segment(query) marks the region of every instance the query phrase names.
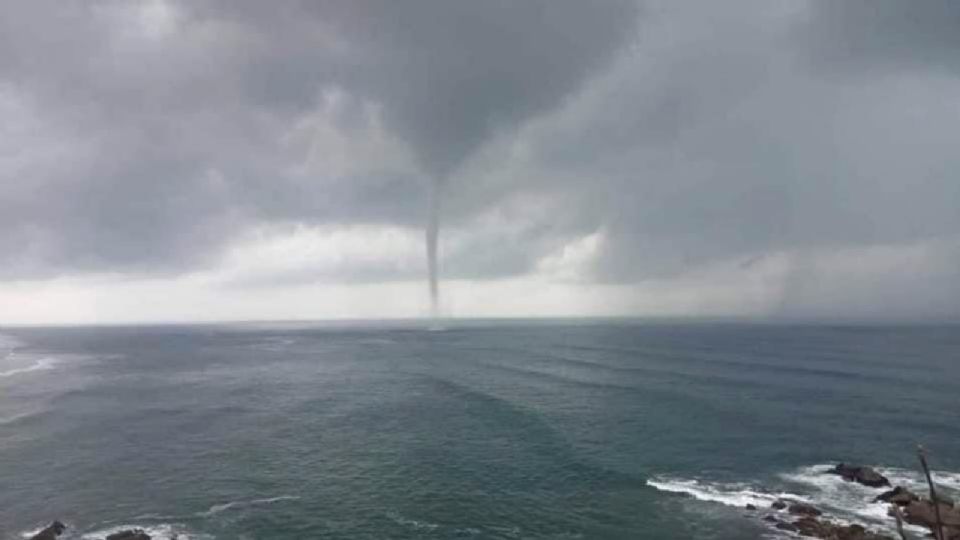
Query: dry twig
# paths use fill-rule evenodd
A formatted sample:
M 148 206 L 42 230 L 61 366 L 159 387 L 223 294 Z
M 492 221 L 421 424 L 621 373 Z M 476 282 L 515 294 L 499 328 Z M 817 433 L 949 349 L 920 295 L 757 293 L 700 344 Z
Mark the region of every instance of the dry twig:
M 918 444 L 918 455 L 927 481 L 929 486 L 931 501 L 933 505 L 937 528 L 934 532 L 934 537 L 938 540 L 945 540 L 945 536 L 941 518 L 939 501 L 936 492 L 934 483 L 927 463 L 925 451 L 923 447 Z
M 893 504 L 892 507 L 893 514 L 896 520 L 897 530 L 901 539 L 902 540 L 908 540 L 906 535 L 903 529 L 903 517 L 900 509 L 897 504 Z

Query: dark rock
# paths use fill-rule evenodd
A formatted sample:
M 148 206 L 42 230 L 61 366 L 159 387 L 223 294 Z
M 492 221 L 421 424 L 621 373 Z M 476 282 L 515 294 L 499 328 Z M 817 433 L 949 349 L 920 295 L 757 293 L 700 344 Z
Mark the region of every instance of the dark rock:
M 788 522 L 778 521 L 775 526 L 777 529 L 789 531 L 793 532 L 797 532 L 798 528 L 793 524 Z
M 889 536 L 882 535 L 866 530 L 863 526 L 855 524 L 851 525 L 840 525 L 825 521 L 818 520 L 812 517 L 807 516 L 797 520 L 794 524 L 796 531 L 802 535 L 831 540 L 892 540 Z
M 798 503 L 791 503 L 788 508 L 788 512 L 795 515 L 812 516 L 818 516 L 822 515 L 822 512 L 814 506 L 804 503 Z
M 795 522 L 795 526 L 798 532 L 804 535 L 820 538 L 825 538 L 829 532 L 829 528 L 822 522 L 811 517 L 806 517 L 800 519 Z
M 932 530 L 936 524 L 936 516 L 932 502 L 926 499 L 912 501 L 905 505 L 903 509 L 904 520 L 909 523 L 926 527 Z M 954 528 L 960 528 L 960 510 L 946 504 L 942 503 L 939 506 L 941 519 L 944 526 Z
M 871 467 L 848 465 L 841 462 L 827 473 L 840 475 L 845 481 L 853 481 L 871 487 L 879 487 L 890 486 L 889 480 Z
M 745 508 L 748 510 L 757 510 L 757 508 L 755 505 L 751 504 L 746 504 Z
M 886 502 L 899 505 L 897 506 L 904 506 L 912 501 L 916 501 L 921 498 L 907 489 L 900 486 L 898 486 L 893 489 L 885 492 L 881 494 L 874 499 L 874 502 Z
M 141 529 L 132 529 L 130 530 L 124 530 L 108 535 L 105 540 L 151 540 L 151 537 Z
M 66 527 L 62 522 L 55 520 L 48 526 L 35 535 L 29 538 L 31 540 L 54 540 L 63 533 Z
M 778 510 L 782 510 L 786 508 L 787 506 L 786 502 L 782 500 L 778 499 L 771 504 L 771 508 Z
M 781 530 L 785 530 L 795 532 L 797 528 L 792 524 L 783 520 L 776 516 L 771 514 L 767 514 L 769 515 L 764 516 L 763 521 L 772 524 L 776 528 Z

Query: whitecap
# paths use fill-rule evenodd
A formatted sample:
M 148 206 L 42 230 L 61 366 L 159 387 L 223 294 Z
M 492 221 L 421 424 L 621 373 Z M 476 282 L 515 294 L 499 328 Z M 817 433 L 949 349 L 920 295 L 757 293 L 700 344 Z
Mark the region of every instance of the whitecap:
M 56 360 L 49 358 L 42 358 L 37 360 L 31 365 L 18 368 L 15 368 L 4 371 L 0 371 L 0 379 L 31 372 L 53 369 L 56 364 Z
M 878 468 L 879 472 L 888 477 L 892 485 L 901 485 L 917 493 L 925 492 L 929 489 L 925 478 L 918 465 L 918 470 L 895 468 Z M 940 470 L 931 470 L 931 476 L 939 490 L 954 498 L 960 497 L 960 473 Z
M 432 531 L 438 528 L 438 524 L 418 520 L 406 517 L 395 511 L 391 511 L 386 514 L 389 519 L 400 525 L 423 531 Z
M 894 519 L 888 515 L 889 503 L 873 501 L 883 490 L 848 481 L 839 476 L 828 472 L 834 466 L 829 464 L 820 464 L 801 468 L 793 472 L 780 475 L 782 479 L 788 482 L 805 486 L 811 493 L 811 497 L 817 505 L 836 521 L 849 524 L 858 522 L 883 529 L 888 532 L 895 532 Z M 927 486 L 921 474 L 902 469 L 886 468 L 876 468 L 888 478 L 893 486 L 902 486 L 921 494 Z M 928 532 L 925 528 L 906 524 L 904 529 L 921 534 Z
M 858 523 L 877 530 L 895 534 L 895 521 L 888 515 L 889 505 L 883 502 L 873 502 L 882 490 L 843 480 L 840 476 L 827 473 L 834 466 L 830 464 L 817 464 L 778 475 L 785 484 L 780 492 L 767 491 L 746 483 L 719 483 L 693 479 L 664 476 L 651 477 L 646 484 L 662 492 L 685 494 L 697 500 L 718 503 L 729 507 L 742 508 L 749 504 L 761 508 L 767 508 L 778 499 L 810 503 L 822 510 L 826 519 L 839 524 L 849 524 Z M 901 485 L 917 493 L 925 493 L 926 481 L 920 472 L 894 468 L 877 468 L 894 486 Z M 955 497 L 956 487 L 960 485 L 960 474 L 947 471 L 934 471 L 933 475 L 937 483 L 947 495 Z M 929 532 L 922 527 L 906 524 L 905 530 L 921 535 Z M 780 532 L 770 532 L 781 538 Z
M 48 526 L 46 525 L 30 530 L 23 531 L 18 534 L 22 538 L 28 539 L 34 536 Z
M 301 498 L 299 496 L 287 495 L 283 495 L 274 497 L 250 500 L 232 501 L 212 506 L 206 511 L 195 514 L 200 517 L 210 517 L 231 509 L 273 504 L 279 502 L 297 500 Z
M 759 507 L 769 507 L 775 500 L 782 499 L 806 502 L 810 502 L 807 498 L 799 494 L 783 492 L 777 493 L 769 493 L 760 491 L 741 484 L 727 484 L 703 482 L 699 480 L 668 477 L 656 477 L 647 480 L 647 485 L 664 492 L 679 493 L 686 494 L 698 500 L 719 503 L 729 506 L 742 508 L 749 504 Z
M 837 486 L 845 486 L 848 490 L 864 494 L 876 494 L 877 490 L 854 482 L 847 482 L 838 475 L 827 473 L 834 468 L 834 464 L 818 464 L 798 469 L 793 472 L 780 475 L 783 479 L 816 487 L 822 490 L 837 490 Z M 888 478 L 892 486 L 902 486 L 918 493 L 924 492 L 929 488 L 924 476 L 919 467 L 915 470 L 892 467 L 875 467 L 877 471 Z M 932 470 L 931 475 L 938 488 L 948 492 L 960 492 L 960 473 L 940 470 Z
M 501 535 L 510 538 L 520 538 L 522 533 L 521 529 L 515 526 L 511 527 L 503 526 L 492 526 L 491 529 L 497 532 Z
M 5 417 L 0 417 L 0 426 L 2 426 L 16 423 L 21 420 L 40 414 L 36 411 L 29 411 Z
M 85 533 L 80 536 L 81 540 L 102 540 L 110 535 L 124 530 L 141 529 L 151 537 L 156 540 L 166 540 L 172 538 L 179 540 L 211 540 L 216 537 L 207 534 L 197 533 L 190 530 L 183 525 L 178 523 L 163 523 L 151 525 L 125 524 L 113 526 Z

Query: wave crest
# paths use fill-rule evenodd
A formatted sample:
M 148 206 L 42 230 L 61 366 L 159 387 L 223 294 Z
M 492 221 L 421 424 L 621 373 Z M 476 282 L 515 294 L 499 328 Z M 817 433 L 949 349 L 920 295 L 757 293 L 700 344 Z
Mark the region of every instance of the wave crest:
M 0 378 L 6 378 L 30 372 L 53 369 L 57 363 L 54 359 L 48 358 L 43 358 L 36 360 L 32 365 L 11 369 L 4 371 L 0 371 Z
M 182 524 L 176 523 L 163 523 L 151 525 L 125 524 L 113 526 L 82 534 L 80 540 L 102 540 L 111 534 L 125 530 L 136 529 L 140 529 L 147 533 L 151 538 L 162 540 L 174 538 L 178 540 L 213 540 L 215 537 L 211 535 L 193 532 Z
M 808 498 L 798 494 L 785 492 L 775 493 L 768 493 L 739 484 L 724 484 L 703 482 L 699 480 L 668 477 L 658 477 L 646 480 L 648 485 L 664 492 L 688 494 L 698 500 L 719 503 L 729 506 L 742 508 L 749 504 L 759 507 L 769 507 L 775 500 L 782 499 L 804 502 L 810 502 Z
M 195 514 L 200 517 L 210 517 L 228 510 L 240 508 L 244 508 L 271 504 L 279 502 L 297 500 L 301 498 L 299 496 L 287 495 L 283 495 L 274 497 L 241 501 L 232 501 L 212 506 L 206 511 Z
M 656 476 L 647 480 L 647 485 L 663 492 L 685 494 L 697 500 L 711 502 L 742 509 L 749 504 L 761 509 L 770 509 L 772 503 L 778 499 L 810 503 L 821 509 L 828 520 L 843 524 L 860 523 L 892 534 L 896 533 L 894 520 L 887 515 L 889 504 L 882 502 L 874 502 L 875 497 L 884 491 L 843 480 L 840 476 L 828 473 L 833 464 L 816 464 L 777 475 L 780 492 L 770 491 L 750 483 L 723 483 L 667 476 Z M 918 494 L 926 493 L 927 488 L 926 481 L 920 471 L 878 466 L 877 470 L 887 477 L 893 486 L 902 486 Z M 932 475 L 944 494 L 955 499 L 960 495 L 960 473 L 945 471 L 933 471 Z M 904 529 L 924 535 L 927 529 L 907 524 Z

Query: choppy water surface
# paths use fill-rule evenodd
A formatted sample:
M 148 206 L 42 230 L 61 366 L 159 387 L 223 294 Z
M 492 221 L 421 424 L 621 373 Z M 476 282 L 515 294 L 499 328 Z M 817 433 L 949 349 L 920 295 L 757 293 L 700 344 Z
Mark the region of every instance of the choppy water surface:
M 16 538 L 57 516 L 70 525 L 68 538 L 96 539 L 132 524 L 161 535 L 179 534 L 181 538 L 279 539 L 308 538 L 510 538 L 752 539 L 774 535 L 742 506 L 767 505 L 780 493 L 814 501 L 834 517 L 888 526 L 882 507 L 866 503 L 875 492 L 822 473 L 826 465 L 840 459 L 876 465 L 898 482 L 918 485 L 913 449 L 918 441 L 926 445 L 946 491 L 960 492 L 960 328 L 947 326 L 881 327 L 611 322 L 552 323 L 516 321 L 454 324 L 439 332 L 402 324 L 297 324 L 0 330 L 0 538 Z

